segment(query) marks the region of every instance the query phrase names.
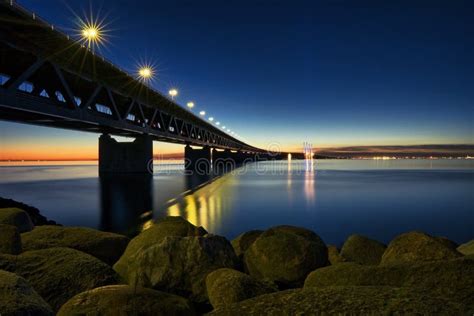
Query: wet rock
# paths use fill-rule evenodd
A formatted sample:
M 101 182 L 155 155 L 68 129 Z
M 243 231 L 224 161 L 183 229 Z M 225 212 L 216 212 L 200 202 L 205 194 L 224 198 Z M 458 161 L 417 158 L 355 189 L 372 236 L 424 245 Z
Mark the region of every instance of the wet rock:
M 56 312 L 67 300 L 77 294 L 98 287 L 113 284 L 117 284 L 120 280 L 118 275 L 106 264 L 94 257 L 76 250 L 68 248 L 51 248 L 47 249 L 39 250 L 25 252 L 17 256 L 9 255 L 0 255 L 0 269 L 6 270 L 17 274 L 25 278 L 28 282 Z
M 474 255 L 474 240 L 472 240 L 468 242 L 461 245 L 457 248 L 457 251 L 467 256 L 470 255 Z
M 445 261 L 419 262 L 413 262 L 395 265 L 379 266 L 367 266 L 354 263 L 344 263 L 315 270 L 307 277 L 304 287 L 349 286 L 382 286 L 401 287 L 420 288 L 430 293 L 452 299 L 474 307 L 474 260 L 464 257 Z
M 247 250 L 244 255 L 244 261 L 246 269 L 250 275 L 258 279 L 268 281 L 276 284 L 283 288 L 288 287 L 297 287 L 302 285 L 307 275 L 312 271 L 317 268 L 327 265 L 328 261 L 327 247 L 318 235 L 311 231 L 302 228 L 289 226 L 277 226 L 266 231 L 257 238 Z
M 18 208 L 25 211 L 29 216 L 32 221 L 34 226 L 45 225 L 56 225 L 56 222 L 48 219 L 42 215 L 41 215 L 39 210 L 36 208 L 15 200 L 2 198 L 0 196 L 0 208 Z
M 229 304 L 239 302 L 253 297 L 277 291 L 276 287 L 257 280 L 248 275 L 233 269 L 223 268 L 214 271 L 207 275 L 206 280 L 206 287 L 210 302 L 214 308 L 224 307 Z
M 26 212 L 20 209 L 16 208 L 0 208 L 0 224 L 12 225 L 17 227 L 20 233 L 26 232 L 32 230 L 34 226 L 30 218 Z
M 35 291 L 27 282 L 25 279 L 13 273 L 0 270 L 0 313 L 2 316 L 25 315 L 36 315 L 41 316 L 54 315 L 51 308 Z
M 355 234 L 348 237 L 343 246 L 340 255 L 349 261 L 355 262 L 360 264 L 371 265 L 377 265 L 380 263 L 382 256 L 386 250 L 386 246 L 378 241 L 367 238 L 367 237 Z
M 201 227 L 196 227 L 181 217 L 175 217 L 169 216 L 159 220 L 150 228 L 144 231 L 130 241 L 124 253 L 114 266 L 114 268 L 120 275 L 125 276 L 129 275 L 128 268 L 137 260 L 137 256 L 139 256 L 150 247 L 154 246 L 162 241 L 165 237 L 172 236 L 178 236 L 182 237 L 191 236 L 203 236 L 208 233 Z
M 263 232 L 262 230 L 251 230 L 240 235 L 233 240 L 231 242 L 232 245 L 236 254 L 239 258 L 243 258 L 243 255 L 248 248 Z
M 21 236 L 25 251 L 30 250 L 36 250 L 57 247 L 69 247 L 89 254 L 111 265 L 117 261 L 123 253 L 130 239 L 121 235 L 107 232 L 103 232 L 89 228 L 53 226 L 46 225 L 37 227 L 30 232 L 21 234 Z
M 15 255 L 21 253 L 22 249 L 20 234 L 16 226 L 0 224 L 0 253 L 9 254 L 13 254 Z
M 328 260 L 331 265 L 333 265 L 348 261 L 343 257 L 341 256 L 338 248 L 334 245 L 329 245 L 327 246 L 328 250 Z
M 142 254 L 137 256 L 135 260 L 128 269 L 128 274 L 122 276 L 131 285 L 137 285 L 177 294 L 184 297 L 189 297 L 193 302 L 203 303 L 207 301 L 205 281 L 207 274 L 220 268 L 235 268 L 238 260 L 230 243 L 224 237 L 208 235 L 203 237 L 166 237 L 159 243 L 146 249 Z
M 395 264 L 407 262 L 429 261 L 453 259 L 462 256 L 459 252 L 447 245 L 445 241 L 441 241 L 437 238 L 421 232 L 409 232 L 398 236 L 391 241 L 382 257 L 381 263 L 382 265 Z
M 434 296 L 420 289 L 381 287 L 377 286 L 371 287 L 360 286 L 356 287 L 350 286 L 348 287 L 331 287 L 289 290 L 263 295 L 237 303 L 231 304 L 215 310 L 207 315 L 218 316 L 224 315 L 228 316 L 253 315 L 257 316 L 274 315 L 394 315 L 469 315 L 470 308 L 457 301 L 452 301 L 441 296 Z
M 98 288 L 81 293 L 75 296 L 63 305 L 57 314 L 58 316 L 81 315 L 98 315 L 105 316 L 126 315 L 161 316 L 176 315 L 191 316 L 196 314 L 191 304 L 184 298 L 171 294 L 144 288 L 137 288 L 126 285 L 112 285 Z

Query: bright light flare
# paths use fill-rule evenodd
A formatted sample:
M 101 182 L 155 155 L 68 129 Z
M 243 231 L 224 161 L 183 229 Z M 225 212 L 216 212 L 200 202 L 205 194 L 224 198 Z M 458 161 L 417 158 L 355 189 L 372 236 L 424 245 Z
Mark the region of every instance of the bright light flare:
M 139 68 L 138 73 L 139 77 L 143 80 L 148 80 L 152 78 L 154 74 L 154 71 L 152 67 L 150 66 L 143 66 Z
M 220 122 L 219 121 L 215 123 L 218 127 L 220 124 Z
M 206 115 L 206 112 L 205 111 L 201 111 L 198 113 L 202 116 Z
M 195 105 L 194 102 L 188 102 L 187 105 L 188 108 L 190 109 L 194 108 Z
M 213 122 L 212 121 L 215 119 L 213 117 L 209 117 L 209 121 Z
M 178 90 L 174 88 L 172 89 L 170 89 L 168 93 L 169 93 L 169 95 L 173 98 L 177 96 L 178 94 Z

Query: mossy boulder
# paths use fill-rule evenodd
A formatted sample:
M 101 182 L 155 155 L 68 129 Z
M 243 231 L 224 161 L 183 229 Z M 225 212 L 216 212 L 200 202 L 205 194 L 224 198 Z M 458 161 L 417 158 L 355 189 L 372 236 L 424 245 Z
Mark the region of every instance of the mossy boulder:
M 400 288 L 377 286 L 358 286 L 338 287 L 331 287 L 289 290 L 263 295 L 237 303 L 231 304 L 215 310 L 207 315 L 211 316 L 236 316 L 245 315 L 254 316 L 277 315 L 441 315 L 470 315 L 470 309 L 461 303 L 439 296 L 434 296 L 420 289 Z
M 402 264 L 382 266 L 367 266 L 354 263 L 344 263 L 315 270 L 307 277 L 304 287 L 349 286 L 382 286 L 401 287 L 420 288 L 436 295 L 448 297 L 455 301 L 463 302 L 469 306 L 474 307 L 474 260 L 465 257 L 444 261 L 406 263 Z
M 203 303 L 208 300 L 206 291 L 205 278 L 211 272 L 220 268 L 235 268 L 239 262 L 230 243 L 224 237 L 209 235 L 202 237 L 165 237 L 160 243 L 148 248 L 141 254 L 137 256 L 135 260 L 128 268 L 128 274 L 122 276 L 131 285 L 137 285 L 177 294 L 186 297 L 197 303 Z
M 78 294 L 72 298 L 62 306 L 57 315 L 59 316 L 82 315 L 99 315 L 104 316 L 127 315 L 149 315 L 166 316 L 181 315 L 185 316 L 190 315 L 196 315 L 192 305 L 184 298 L 171 294 L 144 288 L 137 288 L 126 285 L 110 285 L 101 287 Z
M 356 262 L 356 263 L 368 265 L 378 265 L 386 249 L 385 245 L 375 240 L 366 237 L 361 235 L 354 234 L 348 237 L 343 246 L 341 250 L 340 255 L 348 261 Z
M 231 241 L 231 243 L 237 256 L 240 258 L 243 258 L 243 255 L 248 248 L 263 232 L 262 230 L 251 230 L 240 235 Z
M 14 255 L 18 254 L 22 251 L 22 247 L 20 235 L 18 228 L 16 226 L 0 224 L 0 253 L 9 254 L 14 254 Z
M 276 284 L 282 288 L 301 286 L 309 273 L 315 269 L 327 265 L 328 261 L 327 247 L 318 235 L 313 232 L 303 228 L 288 226 L 278 226 L 269 229 L 259 236 L 251 245 L 244 254 L 244 262 L 246 271 L 252 276 L 260 280 L 264 280 Z
M 130 241 L 128 237 L 114 233 L 104 232 L 88 228 L 78 227 L 72 227 L 52 226 L 46 225 L 37 227 L 30 232 L 24 233 L 21 236 L 24 250 L 36 250 L 57 247 L 69 247 L 89 254 L 111 265 L 115 263 L 120 258 Z
M 144 231 L 130 241 L 124 253 L 114 266 L 114 269 L 121 275 L 125 276 L 129 274 L 128 269 L 137 259 L 137 256 L 139 256 L 150 247 L 154 246 L 162 241 L 165 237 L 172 236 L 178 236 L 182 237 L 193 236 L 203 236 L 208 233 L 201 227 L 196 227 L 181 217 L 168 216 L 157 221 L 148 229 Z
M 0 270 L 0 315 L 5 316 L 28 315 L 36 315 L 41 316 L 54 315 L 54 314 L 50 306 L 42 299 L 40 295 L 36 293 L 34 289 L 29 285 L 25 279 L 13 273 Z
M 348 261 L 343 257 L 340 254 L 340 252 L 336 245 L 329 245 L 327 246 L 328 250 L 328 260 L 331 265 L 339 264 L 340 263 Z
M 391 241 L 388 246 L 382 257 L 381 264 L 384 265 L 395 264 L 407 262 L 432 261 L 439 260 L 446 260 L 461 257 L 462 255 L 445 242 L 437 238 L 421 232 L 409 232 L 398 236 Z
M 474 255 L 474 240 L 472 240 L 468 242 L 461 245 L 457 248 L 457 251 L 467 256 L 470 255 Z
M 34 227 L 32 222 L 28 214 L 24 211 L 18 208 L 0 208 L 0 224 L 12 225 L 17 227 L 20 233 L 31 231 Z
M 6 270 L 17 274 L 25 278 L 28 282 L 55 311 L 56 311 L 68 300 L 77 294 L 97 287 L 120 283 L 120 278 L 107 264 L 92 256 L 70 248 L 50 248 L 48 249 L 38 250 L 25 252 L 17 256 L 11 255 L 0 255 L 0 269 Z
M 257 280 L 248 275 L 233 269 L 223 268 L 214 271 L 207 275 L 206 280 L 206 287 L 210 302 L 214 308 L 217 308 L 225 306 L 229 304 L 238 302 L 257 296 L 277 291 L 277 288 L 266 283 Z
M 40 211 L 36 208 L 18 201 L 16 201 L 11 199 L 7 199 L 0 197 L 0 208 L 18 208 L 25 211 L 29 216 L 34 226 L 45 225 L 54 225 L 58 224 L 54 221 L 47 219 L 45 216 L 41 215 Z

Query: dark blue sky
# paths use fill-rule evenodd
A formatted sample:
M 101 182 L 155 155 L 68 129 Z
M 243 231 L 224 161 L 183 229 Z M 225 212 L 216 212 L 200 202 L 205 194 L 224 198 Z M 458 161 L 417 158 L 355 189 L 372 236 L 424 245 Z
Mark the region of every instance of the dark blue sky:
M 120 66 L 134 73 L 137 60 L 147 59 L 157 64 L 157 90 L 166 91 L 174 85 L 181 91 L 178 100 L 181 104 L 194 99 L 198 110 L 203 109 L 241 135 L 250 143 L 264 147 L 268 142 L 280 142 L 284 148 L 296 148 L 302 141 L 311 141 L 317 146 L 456 143 L 473 143 L 474 97 L 474 5 L 472 1 L 291 1 L 275 0 L 227 1 L 185 0 L 151 1 L 103 0 L 92 2 L 93 12 L 107 17 L 111 31 L 104 55 Z M 89 10 L 89 2 L 82 0 L 21 0 L 22 4 L 54 24 L 73 33 L 73 15 L 69 8 L 80 16 Z M 37 137 L 46 137 L 50 133 L 60 133 L 34 127 Z M 0 123 L 2 133 L 8 133 L 18 125 Z M 67 132 L 78 137 L 97 138 L 75 132 Z

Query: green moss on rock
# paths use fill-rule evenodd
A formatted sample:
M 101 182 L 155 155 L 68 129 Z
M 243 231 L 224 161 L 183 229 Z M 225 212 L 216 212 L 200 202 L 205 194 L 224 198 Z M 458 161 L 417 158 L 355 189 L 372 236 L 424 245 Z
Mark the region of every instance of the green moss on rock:
M 282 287 L 296 287 L 301 286 L 308 273 L 317 268 L 327 265 L 328 261 L 327 247 L 318 235 L 311 231 L 302 228 L 289 226 L 277 226 L 266 231 L 257 238 L 247 250 L 244 255 L 244 259 L 245 267 L 249 274 L 255 278 L 277 284 Z
M 214 308 L 218 308 L 247 299 L 268 293 L 275 292 L 277 288 L 266 283 L 257 280 L 248 275 L 233 269 L 223 268 L 214 271 L 207 275 L 206 280 L 206 287 L 210 302 Z
M 0 314 L 3 316 L 32 315 L 36 315 L 43 316 L 54 315 L 51 308 L 35 291 L 27 282 L 25 279 L 13 273 L 0 270 Z
M 129 275 L 128 268 L 136 261 L 138 256 L 139 256 L 150 247 L 154 246 L 162 241 L 165 237 L 172 236 L 178 236 L 182 237 L 191 236 L 203 236 L 208 233 L 201 227 L 196 227 L 181 217 L 175 217 L 169 216 L 159 220 L 150 228 L 144 231 L 130 241 L 124 253 L 114 266 L 114 268 L 120 275 L 125 276 Z
M 20 233 L 26 232 L 32 230 L 34 226 L 28 214 L 24 211 L 18 208 L 0 208 L 0 224 L 12 225 L 17 227 Z
M 382 257 L 381 264 L 384 265 L 395 264 L 409 262 L 429 261 L 453 259 L 463 256 L 445 242 L 437 238 L 421 232 L 409 232 L 398 236 L 391 241 Z
M 113 316 L 117 315 L 168 316 L 181 315 L 185 316 L 189 315 L 191 316 L 196 314 L 191 304 L 184 298 L 171 294 L 144 288 L 136 288 L 126 285 L 111 285 L 90 290 L 76 295 L 62 306 L 57 315 L 59 316 L 82 315 L 90 315 Z
M 98 287 L 112 284 L 116 284 L 120 282 L 119 276 L 106 264 L 94 257 L 76 250 L 68 248 L 51 248 L 47 249 L 31 251 L 25 252 L 17 256 L 9 255 L 0 255 L 0 269 L 6 270 L 17 274 L 25 278 L 28 282 L 56 312 L 67 300 L 77 294 Z
M 263 232 L 262 230 L 251 230 L 240 235 L 233 240 L 231 242 L 232 245 L 236 254 L 239 258 L 242 258 L 245 252 L 250 246 Z
M 15 255 L 21 253 L 22 249 L 20 234 L 16 226 L 0 224 L 0 253 L 9 254 L 13 254 Z
M 360 264 L 371 265 L 378 265 L 386 249 L 385 245 L 375 240 L 373 240 L 361 235 L 354 234 L 348 237 L 343 246 L 340 253 L 341 256 L 349 261 L 355 262 Z
M 466 256 L 470 255 L 474 255 L 474 240 L 472 240 L 468 242 L 461 245 L 457 248 L 457 251 L 465 255 Z
M 129 242 L 129 238 L 125 236 L 113 233 L 103 232 L 89 228 L 77 227 L 47 226 L 38 226 L 30 232 L 24 233 L 21 236 L 25 251 L 51 248 L 56 247 L 69 247 L 89 254 L 111 265 L 117 261 L 123 253 Z

